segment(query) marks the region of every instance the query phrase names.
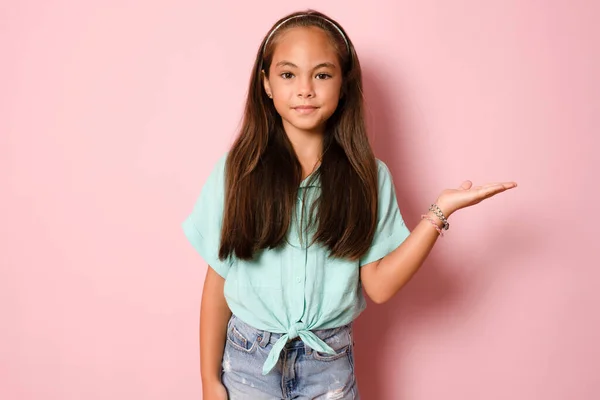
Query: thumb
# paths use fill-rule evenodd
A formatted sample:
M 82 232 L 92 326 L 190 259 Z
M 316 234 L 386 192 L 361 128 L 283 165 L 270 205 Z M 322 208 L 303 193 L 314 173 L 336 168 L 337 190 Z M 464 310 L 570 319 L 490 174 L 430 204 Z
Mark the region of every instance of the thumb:
M 460 189 L 465 190 L 467 190 L 471 188 L 472 184 L 472 182 L 468 180 L 466 180 L 461 184 Z

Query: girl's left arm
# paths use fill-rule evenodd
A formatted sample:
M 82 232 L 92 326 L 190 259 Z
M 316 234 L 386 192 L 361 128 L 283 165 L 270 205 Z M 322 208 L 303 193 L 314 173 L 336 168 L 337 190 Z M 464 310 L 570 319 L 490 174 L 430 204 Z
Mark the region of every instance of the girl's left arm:
M 361 267 L 360 276 L 363 287 L 370 298 L 376 303 L 384 303 L 393 297 L 411 278 L 421 266 L 429 254 L 439 236 L 438 232 L 428 219 L 422 219 L 402 243 L 394 250 L 384 257 Z M 466 181 L 457 189 L 448 189 L 443 191 L 436 202 L 446 218 L 458 210 L 478 203 L 499 193 L 517 186 L 515 182 L 493 183 L 471 189 L 471 181 Z M 429 211 L 427 215 L 437 222 L 439 228 L 443 227 L 443 222 L 437 217 L 433 211 Z

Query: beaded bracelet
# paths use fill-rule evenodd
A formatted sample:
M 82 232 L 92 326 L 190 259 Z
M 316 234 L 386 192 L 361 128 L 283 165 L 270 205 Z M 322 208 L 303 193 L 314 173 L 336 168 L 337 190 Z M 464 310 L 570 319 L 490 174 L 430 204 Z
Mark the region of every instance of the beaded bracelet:
M 421 214 L 421 219 L 426 219 L 430 221 L 430 222 L 435 228 L 438 232 L 441 237 L 445 236 L 444 235 L 443 232 L 439 227 L 433 218 L 425 214 L 423 214 L 422 216 Z
M 439 208 L 437 204 L 434 203 L 430 205 L 429 211 L 435 212 L 433 213 L 442 221 L 444 230 L 448 230 L 449 228 L 449 224 L 441 209 Z

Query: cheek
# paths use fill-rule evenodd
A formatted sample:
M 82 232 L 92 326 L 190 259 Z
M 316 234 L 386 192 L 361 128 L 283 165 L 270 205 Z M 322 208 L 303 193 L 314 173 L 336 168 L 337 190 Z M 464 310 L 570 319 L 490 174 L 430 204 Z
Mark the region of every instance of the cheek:
M 324 87 L 322 91 L 321 96 L 327 99 L 328 102 L 335 101 L 336 103 L 339 99 L 341 92 L 341 86 L 336 85 L 334 86 Z
M 275 96 L 274 105 L 275 108 L 278 114 L 282 115 L 289 111 L 288 103 L 289 103 L 286 99 L 281 96 Z
M 338 104 L 340 99 L 340 93 L 342 93 L 338 90 L 331 90 L 326 93 L 325 99 L 326 97 L 326 101 L 328 108 L 332 108 L 333 110 L 331 111 L 334 111 Z
M 280 81 L 273 82 L 271 86 L 273 90 L 274 93 L 278 93 L 280 95 L 285 95 L 290 92 L 293 91 L 293 87 L 291 84 L 278 80 Z

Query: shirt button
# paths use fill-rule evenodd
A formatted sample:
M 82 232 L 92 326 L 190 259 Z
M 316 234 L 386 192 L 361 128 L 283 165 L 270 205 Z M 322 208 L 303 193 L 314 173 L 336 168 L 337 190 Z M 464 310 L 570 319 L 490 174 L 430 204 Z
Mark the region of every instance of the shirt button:
M 296 283 L 301 283 L 301 278 L 299 277 L 297 277 L 296 281 L 298 282 Z

